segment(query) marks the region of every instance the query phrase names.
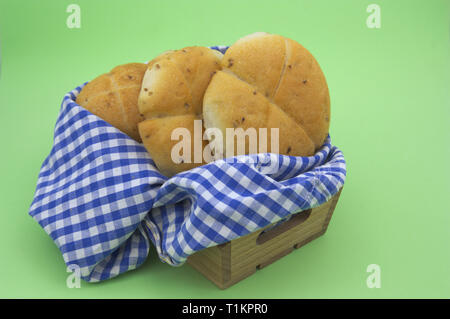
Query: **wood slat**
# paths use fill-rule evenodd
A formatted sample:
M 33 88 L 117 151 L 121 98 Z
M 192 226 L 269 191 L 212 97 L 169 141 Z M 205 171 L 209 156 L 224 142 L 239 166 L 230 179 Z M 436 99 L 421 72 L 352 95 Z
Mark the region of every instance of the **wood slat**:
M 206 277 L 220 288 L 224 289 L 240 281 L 272 263 L 324 234 L 327 229 L 342 189 L 327 202 L 318 207 L 294 215 L 287 221 L 278 225 L 269 225 L 263 229 L 221 245 L 208 248 L 194 254 L 188 258 L 187 263 Z

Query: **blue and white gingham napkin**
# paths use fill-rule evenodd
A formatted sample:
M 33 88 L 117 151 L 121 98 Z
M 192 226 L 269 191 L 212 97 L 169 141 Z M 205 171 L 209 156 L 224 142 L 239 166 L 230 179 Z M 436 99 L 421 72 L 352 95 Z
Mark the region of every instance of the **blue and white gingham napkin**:
M 52 238 L 62 253 L 67 266 L 79 266 L 82 279 L 92 282 L 108 279 L 140 266 L 148 256 L 150 241 L 154 244 L 161 260 L 173 266 L 182 265 L 191 254 L 202 249 L 220 244 L 250 233 L 288 217 L 297 212 L 318 206 L 330 199 L 343 185 L 346 173 L 346 167 L 343 155 L 337 147 L 331 145 L 329 137 L 319 151 L 312 157 L 297 157 L 265 154 L 242 156 L 233 161 L 221 160 L 178 174 L 169 179 L 161 175 L 144 147 L 120 131 L 75 103 L 76 97 L 82 89 L 83 85 L 65 95 L 54 132 L 54 144 L 40 171 L 35 194 L 29 213 Z M 266 174 L 258 163 L 271 159 L 279 168 Z

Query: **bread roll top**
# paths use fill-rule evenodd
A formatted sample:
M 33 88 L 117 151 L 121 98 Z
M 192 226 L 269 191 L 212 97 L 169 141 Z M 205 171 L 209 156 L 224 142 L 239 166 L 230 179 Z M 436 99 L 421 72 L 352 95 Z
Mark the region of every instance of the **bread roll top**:
M 197 146 L 194 141 L 194 120 L 202 120 L 202 110 L 204 93 L 212 77 L 221 67 L 221 52 L 204 47 L 188 47 L 180 50 L 165 52 L 148 63 L 148 68 L 144 75 L 138 101 L 139 109 L 145 119 L 139 126 L 140 135 L 146 148 L 160 171 L 165 175 L 169 177 L 177 173 L 205 164 L 203 151 L 208 142 L 203 141 Z M 189 157 L 172 152 L 174 147 L 184 139 L 190 145 L 178 153 L 189 152 Z M 177 129 L 186 129 L 190 138 L 174 136 L 172 140 L 172 133 Z M 204 129 L 200 122 L 200 130 L 198 138 L 202 139 Z
M 142 63 L 128 63 L 130 64 L 121 65 L 114 68 L 108 73 L 103 74 L 88 83 L 81 91 L 76 100 L 77 103 L 134 139 L 140 142 L 140 138 L 137 125 L 143 118 L 140 114 L 138 108 L 138 98 L 142 81 L 147 65 Z
M 204 47 L 188 47 L 183 49 L 164 53 L 150 62 L 147 70 L 143 79 L 141 91 L 139 97 L 139 111 L 147 118 L 168 116 L 188 114 L 201 115 L 203 95 L 212 76 L 220 67 L 221 56 L 220 52 Z
M 222 61 L 222 68 L 229 69 L 241 79 L 255 86 L 260 93 L 269 98 L 273 98 L 276 89 L 283 72 L 285 55 L 286 56 L 285 39 L 280 36 L 260 32 L 249 35 L 240 39 L 227 50 Z
M 308 156 L 314 152 L 314 145 L 302 127 L 292 118 L 258 91 L 251 85 L 229 72 L 219 71 L 213 78 L 205 94 L 203 110 L 205 127 L 210 128 L 216 127 L 221 130 L 225 141 L 225 148 L 226 152 L 223 157 L 238 155 L 269 152 L 286 154 L 296 156 Z M 227 128 L 242 129 L 241 133 L 252 134 L 252 129 L 257 137 L 252 146 L 250 136 L 245 136 L 241 143 L 245 144 L 245 148 L 239 151 L 238 147 L 240 142 L 238 138 L 239 134 L 235 134 L 228 138 Z M 279 135 L 278 147 L 272 148 L 272 132 Z M 261 134 L 266 134 L 265 140 L 261 140 Z
M 298 43 L 290 39 L 281 36 L 264 33 L 255 33 L 239 40 L 228 49 L 222 60 L 223 70 L 228 70 L 234 74 L 240 79 L 246 82 L 297 123 L 304 130 L 316 149 L 322 145 L 328 133 L 330 117 L 330 101 L 327 83 L 319 65 L 311 53 Z M 224 101 L 219 108 L 223 108 L 234 102 Z M 280 132 L 280 141 L 288 137 Z M 245 109 L 241 107 L 243 116 Z M 284 151 L 280 144 L 280 152 Z M 226 124 L 232 128 L 232 123 Z

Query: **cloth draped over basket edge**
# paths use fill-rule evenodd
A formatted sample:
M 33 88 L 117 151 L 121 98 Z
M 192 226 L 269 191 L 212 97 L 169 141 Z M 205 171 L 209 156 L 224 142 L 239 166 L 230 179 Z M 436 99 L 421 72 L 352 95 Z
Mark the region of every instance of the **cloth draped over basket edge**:
M 85 83 L 65 95 L 54 131 L 54 143 L 49 155 L 42 164 L 33 201 L 29 213 L 51 237 L 62 253 L 66 265 L 79 267 L 82 280 L 90 282 L 105 280 L 140 266 L 148 256 L 151 241 L 155 246 L 160 259 L 173 266 L 183 265 L 189 255 L 197 251 L 235 239 L 287 218 L 293 214 L 325 203 L 343 186 L 346 174 L 346 166 L 342 151 L 331 145 L 330 136 L 315 155 L 310 157 L 298 157 L 270 154 L 247 155 L 213 162 L 168 178 L 160 174 L 143 145 L 135 141 L 120 131 L 74 102 Z M 277 170 L 265 173 L 261 163 L 277 163 Z

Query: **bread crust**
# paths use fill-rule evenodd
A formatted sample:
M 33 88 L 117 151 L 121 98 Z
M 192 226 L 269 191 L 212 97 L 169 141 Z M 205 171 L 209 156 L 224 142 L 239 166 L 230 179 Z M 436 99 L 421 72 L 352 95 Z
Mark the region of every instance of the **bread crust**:
M 286 49 L 289 53 L 286 62 L 285 72 L 282 77 L 277 91 L 273 98 L 273 102 L 282 109 L 304 128 L 308 135 L 314 143 L 316 149 L 321 147 L 328 134 L 330 118 L 330 102 L 328 86 L 324 75 L 318 63 L 311 53 L 300 44 L 290 39 L 286 39 Z
M 253 124 L 256 129 L 262 127 L 279 127 L 279 154 L 299 156 L 309 156 L 322 146 L 328 133 L 330 117 L 330 103 L 328 87 L 325 78 L 319 65 L 311 53 L 298 43 L 290 39 L 281 36 L 264 33 L 257 33 L 245 37 L 239 40 L 227 50 L 222 60 L 223 71 L 215 75 L 205 94 L 203 110 L 206 128 L 217 127 L 223 131 L 225 137 L 225 128 L 248 127 Z M 239 123 L 238 119 L 246 117 L 245 123 Z M 247 88 L 245 94 L 243 87 Z
M 257 33 L 245 37 L 239 40 L 227 50 L 222 61 L 222 68 L 230 70 L 240 78 L 256 87 L 260 93 L 269 98 L 273 97 L 276 88 L 283 71 L 284 62 L 286 53 L 285 46 L 285 39 L 281 36 L 264 33 Z
M 204 101 L 204 120 L 206 129 L 214 127 L 221 129 L 225 142 L 225 149 L 230 153 L 230 146 L 233 142 L 233 155 L 240 155 L 252 153 L 271 152 L 285 154 L 295 156 L 308 156 L 314 153 L 314 145 L 302 127 L 292 118 L 258 91 L 253 86 L 234 75 L 228 72 L 219 71 L 213 78 L 205 94 Z M 251 151 L 249 143 L 250 139 L 245 139 L 245 152 L 241 153 L 237 148 L 238 142 L 236 137 L 233 141 L 228 140 L 226 134 L 226 128 L 241 128 L 245 131 L 254 128 L 259 137 L 259 128 L 266 129 L 267 135 L 267 146 L 265 150 L 258 149 Z M 279 149 L 272 149 L 271 140 L 271 133 L 273 128 L 278 129 L 279 141 Z M 223 157 L 228 157 L 226 153 Z
M 137 141 L 141 141 L 138 131 L 138 124 L 143 118 L 140 114 L 138 108 L 138 98 L 142 81 L 147 65 L 142 63 L 130 63 L 115 67 L 109 72 L 101 75 L 88 83 L 81 91 L 77 97 L 76 102 L 92 113 L 98 116 L 131 137 Z
M 139 124 L 139 131 L 144 145 L 149 152 L 160 172 L 164 175 L 169 177 L 177 173 L 191 169 L 198 166 L 206 164 L 202 155 L 201 162 L 194 163 L 195 144 L 198 140 L 194 140 L 194 120 L 202 120 L 198 117 L 190 113 L 185 115 L 179 115 L 161 118 L 153 118 L 145 120 Z M 172 159 L 172 151 L 175 145 L 182 141 L 184 137 L 178 136 L 174 137 L 174 140 L 171 139 L 172 133 L 179 128 L 184 128 L 188 130 L 190 139 L 186 141 L 190 144 L 189 150 L 191 155 L 187 161 L 183 158 L 182 154 L 174 153 Z M 200 147 L 202 152 L 207 145 L 207 141 L 202 140 Z M 202 126 L 200 139 L 203 136 L 204 130 Z
M 146 120 L 139 125 L 139 132 L 145 146 L 160 171 L 168 177 L 194 167 L 206 164 L 202 157 L 202 162 L 194 163 L 192 158 L 191 163 L 182 163 L 174 162 L 171 156 L 172 148 L 177 142 L 171 139 L 172 130 L 176 128 L 186 128 L 190 133 L 191 138 L 194 139 L 194 120 L 202 118 L 203 97 L 206 89 L 212 77 L 221 67 L 221 54 L 211 49 L 204 47 L 187 47 L 179 50 L 166 52 L 149 62 L 148 67 L 144 75 L 138 101 L 139 110 Z M 194 150 L 192 149 L 191 155 L 194 156 Z M 205 140 L 202 145 L 207 145 Z

